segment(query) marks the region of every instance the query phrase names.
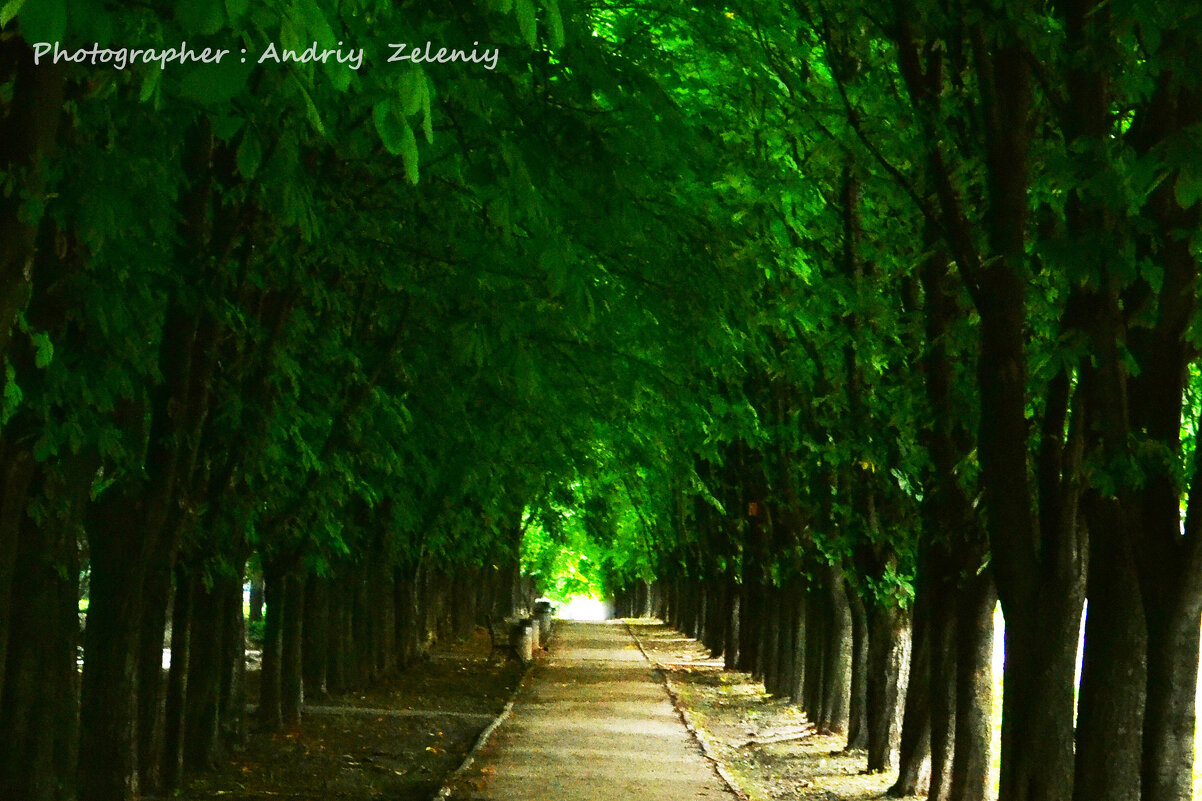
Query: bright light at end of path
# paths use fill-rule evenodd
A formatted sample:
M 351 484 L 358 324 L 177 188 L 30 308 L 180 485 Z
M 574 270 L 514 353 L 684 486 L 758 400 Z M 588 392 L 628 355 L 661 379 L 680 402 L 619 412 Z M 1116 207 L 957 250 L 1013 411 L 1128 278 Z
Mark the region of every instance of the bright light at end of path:
M 571 620 L 592 621 L 602 621 L 610 619 L 612 612 L 611 605 L 605 601 L 586 596 L 574 596 L 555 613 L 558 617 Z

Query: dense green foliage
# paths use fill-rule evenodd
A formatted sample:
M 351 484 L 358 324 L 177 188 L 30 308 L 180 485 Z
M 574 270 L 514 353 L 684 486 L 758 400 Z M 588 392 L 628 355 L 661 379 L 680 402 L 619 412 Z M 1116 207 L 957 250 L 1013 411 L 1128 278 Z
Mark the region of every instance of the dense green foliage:
M 910 620 L 962 609 L 954 652 L 969 666 L 988 649 L 971 616 L 1000 597 L 1008 622 L 1001 790 L 1005 800 L 1182 799 L 1188 792 L 1202 579 L 1197 311 L 1202 13 L 1141 3 L 751 2 L 735 5 L 496 0 L 486 2 L 6 0 L 0 4 L 0 654 L 0 717 L 22 744 L 0 760 L 0 788 L 20 797 L 122 799 L 173 784 L 245 734 L 232 666 L 241 664 L 241 619 L 226 608 L 248 571 L 267 582 L 265 725 L 299 704 L 299 662 L 320 675 L 357 647 L 364 680 L 401 666 L 439 625 L 465 626 L 520 609 L 518 563 L 554 597 L 660 586 L 721 651 L 793 695 L 770 657 L 811 621 L 810 711 L 831 729 L 845 725 L 840 642 L 853 639 L 850 724 L 867 717 L 870 765 L 881 753 L 874 733 L 898 689 L 886 673 Z M 37 42 L 66 47 L 229 49 L 221 63 L 34 63 Z M 170 607 L 178 629 L 209 637 L 218 656 L 180 660 L 194 690 L 156 669 Z M 1072 669 L 1081 601 L 1091 598 L 1080 728 L 1073 732 Z M 392 42 L 477 53 L 477 60 L 389 62 Z M 959 744 L 966 767 L 948 772 L 955 797 L 977 798 L 984 774 Z M 261 60 L 262 53 L 310 47 L 344 54 L 320 64 Z M 930 682 L 971 695 L 972 671 L 935 663 Z M 89 591 L 82 681 L 74 669 L 81 576 Z

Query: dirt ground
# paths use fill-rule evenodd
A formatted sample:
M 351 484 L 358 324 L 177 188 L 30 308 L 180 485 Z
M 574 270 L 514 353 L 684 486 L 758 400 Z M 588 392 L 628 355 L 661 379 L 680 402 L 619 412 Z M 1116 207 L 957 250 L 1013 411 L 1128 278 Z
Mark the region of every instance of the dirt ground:
M 710 659 L 707 650 L 696 641 L 658 623 L 631 620 L 631 628 L 652 661 L 666 673 L 671 688 L 709 749 L 737 788 L 754 801 L 782 799 L 812 801 L 857 801 L 881 797 L 897 776 L 893 774 L 865 775 L 866 754 L 862 751 L 844 752 L 845 738 L 814 735 L 803 714 L 789 702 L 767 696 L 747 673 L 721 671 L 721 660 Z
M 428 801 L 448 774 L 457 768 L 479 734 L 507 703 L 522 673 L 516 661 L 488 660 L 489 644 L 487 632 L 480 630 L 465 642 L 437 648 L 430 659 L 411 667 L 389 682 L 366 692 L 321 701 L 321 708 L 306 712 L 300 732 L 251 735 L 246 751 L 229 755 L 217 771 L 196 777 L 177 797 L 186 801 L 259 801 L 263 799 L 330 799 Z

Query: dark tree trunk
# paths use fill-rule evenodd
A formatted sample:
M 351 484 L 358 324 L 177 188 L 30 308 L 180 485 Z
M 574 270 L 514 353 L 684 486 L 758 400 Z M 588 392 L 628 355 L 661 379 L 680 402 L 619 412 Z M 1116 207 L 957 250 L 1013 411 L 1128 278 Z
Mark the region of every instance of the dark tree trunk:
M 930 630 L 931 605 L 925 577 L 920 574 L 917 582 L 912 629 L 912 640 L 909 673 L 900 743 L 898 780 L 886 791 L 890 797 L 901 797 L 926 793 L 928 783 L 923 781 L 923 765 L 930 751 L 931 731 L 930 706 Z
M 347 674 L 348 647 L 346 621 L 346 587 L 344 574 L 340 570 L 328 586 L 329 624 L 328 662 L 326 672 L 328 691 L 333 695 L 341 694 L 348 689 Z M 416 597 L 420 588 L 414 584 L 411 589 Z M 418 623 L 414 619 L 413 625 L 416 632 Z
M 827 622 L 823 671 L 822 707 L 817 728 L 823 732 L 841 734 L 846 732 L 848 723 L 848 705 L 851 677 L 850 672 L 852 653 L 851 612 L 839 565 L 833 565 L 826 568 L 827 578 L 825 583 L 829 598 L 830 613 Z
M 984 801 L 989 795 L 988 776 L 990 760 L 993 677 L 992 672 L 993 640 L 993 619 L 997 601 L 992 575 L 986 571 L 968 579 L 958 594 L 956 632 L 957 663 L 954 756 L 949 796 L 960 801 Z
M 170 606 L 172 573 L 175 556 L 172 538 L 161 542 L 149 561 L 143 593 L 144 609 L 140 638 L 138 705 L 138 757 L 140 792 L 154 794 L 160 790 L 160 759 L 163 748 L 163 713 L 164 697 L 163 668 L 162 664 L 167 615 Z
M 17 556 L 19 527 L 25 516 L 29 489 L 34 473 L 34 462 L 32 456 L 24 449 L 18 450 L 0 445 L 0 452 L 3 456 L 3 470 L 0 500 L 0 703 L 3 703 L 3 692 L 7 649 L 10 638 L 12 615 L 12 587 Z
M 22 524 L 12 589 L 20 604 L 12 613 L 3 702 L 0 706 L 0 731 L 4 731 L 4 744 L 0 749 L 0 797 L 36 801 L 57 801 L 74 797 L 73 774 L 77 730 L 78 696 L 76 653 L 78 638 L 78 558 L 73 528 L 52 519 L 37 525 L 27 517 Z
M 190 572 L 184 566 L 177 566 L 174 572 L 175 588 L 172 613 L 171 661 L 168 676 L 165 706 L 164 745 L 161 763 L 162 788 L 169 793 L 180 786 L 183 774 L 183 749 L 188 667 L 190 657 L 192 602 L 192 584 Z
M 207 587 L 203 577 L 203 568 L 194 565 L 191 593 L 192 599 L 192 615 L 185 708 L 184 765 L 188 771 L 202 771 L 215 767 L 219 743 L 219 717 L 223 607 L 216 578 Z
M 1199 660 L 1199 600 L 1180 591 L 1171 600 L 1156 598 L 1145 605 L 1148 642 L 1146 707 L 1143 734 L 1143 801 L 1180 801 L 1191 798 L 1194 756 L 1195 710 L 1195 694 Z M 1145 593 L 1146 603 L 1152 593 Z
M 738 660 L 736 666 L 738 670 L 754 674 L 756 670 L 756 660 L 761 619 L 761 602 L 762 588 L 756 575 L 758 571 L 749 565 L 745 565 L 742 587 L 742 602 L 740 607 Z
M 327 679 L 327 667 L 329 660 L 330 627 L 329 618 L 328 578 L 312 574 L 305 583 L 304 602 L 303 648 L 303 679 L 306 697 L 313 699 L 323 699 L 328 696 Z
M 808 655 L 808 640 L 806 591 L 799 578 L 795 583 L 792 602 L 793 612 L 793 628 L 794 668 L 790 690 L 790 696 L 793 703 L 804 707 L 804 692 Z
M 715 588 L 707 593 L 706 622 L 707 620 L 705 643 L 711 657 L 716 659 L 721 656 L 725 641 L 728 618 L 725 614 L 726 603 L 725 596 L 726 584 L 719 576 L 710 582 L 710 587 Z
M 87 528 L 91 561 L 91 593 L 85 633 L 85 657 L 81 690 L 79 760 L 79 801 L 133 801 L 138 797 L 137 764 L 137 656 L 142 609 L 141 600 L 145 562 L 142 503 L 128 496 L 121 496 L 115 488 L 93 504 Z
M 851 613 L 852 638 L 851 674 L 848 719 L 848 736 L 847 749 L 865 749 L 868 745 L 867 706 L 869 702 L 867 697 L 869 662 L 869 637 L 868 620 L 864 602 L 855 588 L 844 582 Z
M 796 669 L 796 649 L 794 639 L 796 632 L 796 611 L 794 582 L 790 580 L 779 592 L 780 620 L 778 642 L 778 679 L 773 693 L 780 697 L 791 697 L 795 683 Z
M 779 665 L 781 615 L 779 587 L 767 586 L 765 594 L 766 604 L 763 629 L 762 648 L 763 677 L 765 688 L 771 695 L 778 695 L 780 684 L 780 663 Z
M 243 607 L 243 578 L 245 558 L 235 560 L 235 570 L 221 577 L 222 590 L 221 597 L 223 618 L 220 662 L 221 676 L 219 715 L 220 719 L 219 734 L 223 748 L 242 749 L 246 742 L 246 710 L 247 706 L 245 650 L 246 628 Z
M 1106 502 L 1091 493 L 1084 504 L 1090 539 L 1086 625 L 1078 703 L 1074 784 L 1074 801 L 1124 801 L 1140 797 L 1147 637 L 1137 575 L 1122 534 L 1114 530 L 1120 514 L 1116 504 Z
M 304 595 L 305 577 L 296 571 L 286 577 L 283 609 L 280 675 L 280 702 L 282 723 L 290 731 L 299 730 L 301 722 L 301 708 L 303 701 L 302 650 Z
M 809 719 L 817 724 L 821 713 L 823 688 L 825 684 L 823 674 L 826 663 L 827 638 L 829 598 L 824 585 L 821 581 L 816 581 L 812 589 L 806 593 L 806 653 L 804 691 L 804 708 Z
M 904 693 L 904 675 L 908 654 L 908 615 L 894 605 L 872 604 L 869 625 L 869 646 L 867 660 L 867 709 L 866 720 L 868 757 L 867 768 L 870 773 L 884 772 L 891 769 L 898 736 L 897 721 L 901 698 Z
M 419 657 L 421 647 L 419 622 L 420 618 L 417 569 L 416 564 L 410 568 L 397 568 L 394 584 L 398 649 L 398 663 L 400 668 L 408 667 Z M 511 602 L 495 612 L 497 621 L 503 619 L 511 613 Z M 511 595 L 512 590 L 510 585 L 505 591 Z
M 932 801 L 946 801 L 949 797 L 956 727 L 955 712 L 957 665 L 956 622 L 953 604 L 954 597 L 946 584 L 947 579 L 940 575 L 931 582 L 931 589 L 937 594 L 933 597 L 930 634 L 930 740 L 931 766 L 928 799 Z
M 263 562 L 265 606 L 264 631 L 262 650 L 260 697 L 258 711 L 258 725 L 264 731 L 273 732 L 283 729 L 281 701 L 281 685 L 283 650 L 283 630 L 282 626 L 286 591 L 285 586 L 286 577 L 283 567 L 264 557 Z
M 735 578 L 729 577 L 726 595 L 726 611 L 727 623 L 725 629 L 725 638 L 723 650 L 724 670 L 736 670 L 739 658 L 739 652 L 741 615 L 740 611 L 742 599 L 742 588 Z

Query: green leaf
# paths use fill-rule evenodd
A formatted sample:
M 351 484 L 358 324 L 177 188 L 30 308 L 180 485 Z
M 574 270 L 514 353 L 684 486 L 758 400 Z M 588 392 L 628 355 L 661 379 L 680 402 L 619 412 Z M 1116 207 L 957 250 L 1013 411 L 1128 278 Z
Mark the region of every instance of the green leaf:
M 146 102 L 153 97 L 159 85 L 163 70 L 157 69 L 151 69 L 146 71 L 146 77 L 142 84 L 139 95 L 139 102 Z
M 305 102 L 307 116 L 316 131 L 322 138 L 326 138 L 326 129 L 316 106 L 308 89 L 298 81 L 298 85 Z
M 177 5 L 177 20 L 188 35 L 209 35 L 214 34 L 221 30 L 226 24 L 226 16 L 223 0 L 191 0 Z
M 516 14 L 519 27 L 522 37 L 531 48 L 536 47 L 537 35 L 535 16 L 535 9 L 532 0 L 516 0 Z
M 29 42 L 58 42 L 65 38 L 67 27 L 67 19 L 66 0 L 39 0 L 33 3 L 20 3 L 16 8 L 23 9 L 19 20 L 21 35 Z M 6 12 L 9 6 L 5 6 Z
M 411 184 L 415 185 L 419 182 L 418 152 L 415 134 L 407 121 L 402 121 L 400 154 L 404 164 L 407 178 Z
M 39 368 L 43 369 L 50 365 L 53 358 L 54 348 L 48 334 L 44 332 L 32 334 L 31 338 L 35 348 L 35 365 Z
M 228 18 L 231 24 L 236 22 L 242 18 L 249 10 L 250 0 L 225 0 L 225 7 Z
M 553 49 L 559 49 L 563 47 L 564 43 L 564 31 L 562 15 L 559 7 L 558 0 L 542 0 L 543 6 L 547 13 L 547 17 L 548 33 L 550 44 Z
M 402 134 L 400 120 L 394 110 L 394 101 L 390 99 L 378 101 L 373 108 L 373 122 L 384 146 L 391 155 L 399 155 L 401 151 Z
M 249 179 L 253 178 L 262 161 L 262 147 L 259 137 L 253 131 L 248 128 L 243 137 L 238 149 L 236 158 L 238 171 L 244 178 Z
M 422 129 L 427 143 L 433 143 L 432 116 L 431 104 L 432 100 L 432 90 L 428 78 L 425 83 L 425 89 L 422 100 Z
M 245 89 L 253 64 L 242 64 L 238 59 L 225 59 L 219 64 L 199 64 L 181 79 L 180 90 L 181 95 L 202 105 L 225 105 Z
M 326 17 L 325 13 L 311 0 L 307 0 L 299 4 L 298 9 L 300 18 L 311 37 L 323 48 L 331 48 L 335 46 L 338 40 Z
M 422 107 L 422 97 L 425 91 L 426 78 L 421 68 L 416 66 L 402 74 L 399 83 L 399 95 L 403 104 L 402 109 L 402 114 L 407 117 L 416 114 Z
M 0 7 L 0 28 L 6 26 L 20 11 L 26 0 L 11 0 Z
M 1174 193 L 1178 204 L 1184 209 L 1189 209 L 1202 198 L 1202 177 L 1190 169 L 1182 169 L 1174 186 Z

